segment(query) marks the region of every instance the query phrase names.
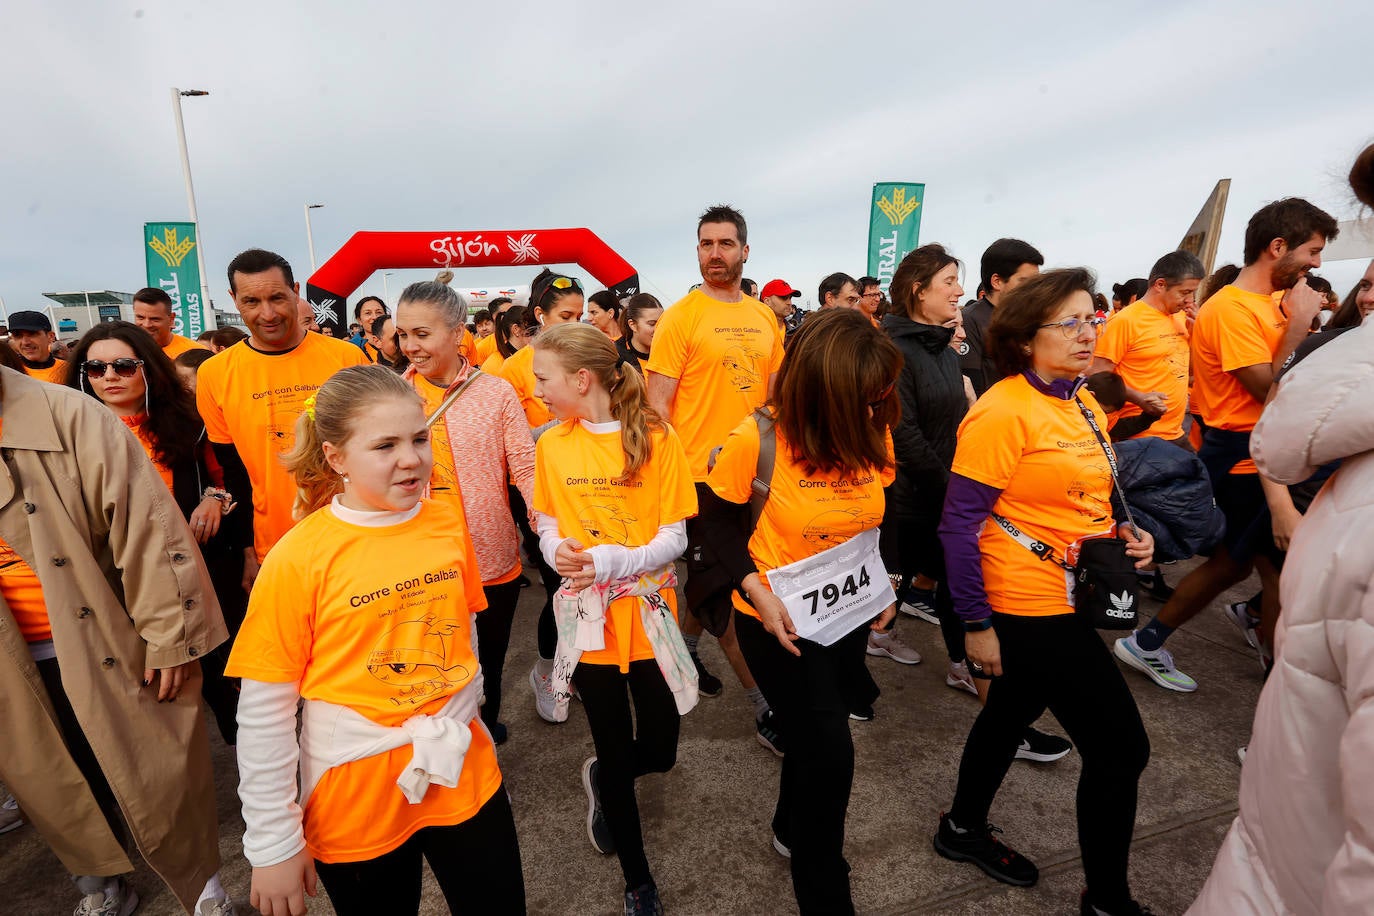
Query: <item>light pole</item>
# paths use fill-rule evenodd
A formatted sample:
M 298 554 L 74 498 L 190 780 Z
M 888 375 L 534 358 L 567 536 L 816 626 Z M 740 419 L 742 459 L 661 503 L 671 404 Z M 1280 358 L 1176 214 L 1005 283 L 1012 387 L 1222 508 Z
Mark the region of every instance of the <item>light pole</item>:
M 383 272 L 384 295 L 382 299 L 386 300 L 386 307 L 390 310 L 389 295 L 389 290 L 388 279 L 394 272 Z
M 185 180 L 190 219 L 196 228 L 196 245 L 197 261 L 200 275 L 202 328 L 209 328 L 211 308 L 208 286 L 208 279 L 204 259 L 204 239 L 199 221 L 190 167 L 188 151 L 181 107 L 181 96 L 195 97 L 208 96 L 209 92 L 204 90 L 181 90 L 172 86 L 172 104 L 177 128 L 181 161 Z
M 322 208 L 324 204 L 305 204 L 304 209 L 308 245 L 312 274 L 313 274 L 316 268 L 316 260 L 313 242 L 313 236 L 310 211 L 313 209 Z

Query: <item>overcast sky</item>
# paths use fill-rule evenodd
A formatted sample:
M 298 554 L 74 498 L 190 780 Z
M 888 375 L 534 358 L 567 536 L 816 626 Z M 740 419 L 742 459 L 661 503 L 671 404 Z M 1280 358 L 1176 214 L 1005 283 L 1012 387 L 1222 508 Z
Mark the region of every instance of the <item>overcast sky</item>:
M 1219 259 L 1238 259 L 1246 218 L 1265 201 L 1303 195 L 1345 220 L 1357 214 L 1344 177 L 1355 153 L 1374 138 L 1374 82 L 1369 68 L 1374 2 L 788 3 L 309 3 L 5 0 L 0 16 L 4 151 L 0 159 L 0 294 L 9 310 L 42 305 L 42 291 L 109 288 L 130 291 L 144 285 L 143 222 L 188 217 L 168 87 L 209 89 L 210 97 L 185 99 L 185 117 L 213 298 L 228 308 L 224 264 L 251 245 L 276 249 L 309 275 L 302 205 L 314 202 L 315 244 L 321 262 L 358 229 L 469 231 L 587 225 L 638 268 L 646 289 L 674 301 L 696 280 L 695 217 L 708 203 L 732 202 L 750 221 L 750 278 L 785 278 L 813 299 L 818 278 L 834 270 L 863 273 L 871 184 L 882 179 L 926 182 L 921 241 L 943 241 L 970 266 L 970 295 L 982 249 L 998 235 L 1020 236 L 1040 247 L 1050 265 L 1085 264 L 1100 272 L 1101 286 L 1146 273 L 1154 258 L 1175 247 L 1218 178 L 1234 180 Z M 460 272 L 456 285 L 526 283 L 534 270 Z M 1365 265 L 1344 261 L 1322 269 L 1343 296 Z M 401 284 L 433 274 L 409 270 L 391 278 L 392 296 Z M 357 294 L 382 291 L 376 275 Z

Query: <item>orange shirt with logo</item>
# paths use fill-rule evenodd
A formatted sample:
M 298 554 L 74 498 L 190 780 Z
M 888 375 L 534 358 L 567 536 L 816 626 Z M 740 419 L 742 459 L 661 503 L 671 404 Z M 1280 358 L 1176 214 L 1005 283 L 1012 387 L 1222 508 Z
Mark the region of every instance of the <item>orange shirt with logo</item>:
M 198 349 L 209 349 L 196 341 L 180 335 L 173 334 L 171 343 L 162 349 L 168 359 L 174 361 L 182 353 Z
M 532 346 L 525 346 L 504 361 L 497 371 L 500 376 L 510 382 L 518 395 L 530 426 L 536 428 L 545 424 L 555 418 L 541 399 L 534 395 L 536 381 L 532 366 L 534 351 Z
M 253 486 L 254 544 L 259 562 L 294 523 L 292 509 L 296 494 L 296 483 L 281 462 L 294 445 L 296 422 L 304 408 L 304 403 L 333 373 L 348 366 L 368 364 L 365 355 L 353 344 L 309 332 L 295 349 L 280 353 L 262 353 L 247 344 L 230 347 L 203 363 L 198 373 L 197 404 L 211 443 L 233 443 L 245 466 Z
M 1076 402 L 1039 393 L 1019 374 L 996 383 L 978 400 L 960 425 L 952 472 L 1002 491 L 992 510 L 1029 536 L 1048 545 L 1062 561 L 1069 556 L 1069 547 L 1084 538 L 1111 534 L 1115 528 L 1110 501 L 1112 481 L 1108 460 Z M 983 579 L 991 608 L 1000 613 L 1028 616 L 1045 616 L 1073 613 L 1070 584 L 1064 569 L 1033 554 L 989 517 L 980 534 Z M 1078 395 L 1093 412 L 1101 430 L 1107 430 L 1107 416 L 1085 387 Z
M 1270 364 L 1282 341 L 1289 321 L 1280 306 L 1281 296 L 1249 292 L 1229 284 L 1209 298 L 1199 310 L 1192 333 L 1192 352 L 1194 371 L 1193 405 L 1207 426 L 1218 429 L 1247 432 L 1253 429 L 1264 406 L 1231 374 L 1236 370 L 1252 366 Z M 1253 461 L 1246 459 L 1236 465 L 1232 473 L 1257 473 Z
M 767 571 L 810 557 L 846 541 L 864 531 L 880 526 L 885 506 L 884 488 L 894 481 L 895 467 L 856 474 L 841 472 L 807 475 L 779 431 L 776 440 L 776 457 L 769 496 L 749 543 L 749 551 L 764 584 L 768 586 Z M 740 504 L 749 502 L 760 449 L 760 433 L 752 415 L 739 424 L 728 437 L 706 482 L 725 501 Z M 732 596 L 736 609 L 758 618 L 758 612 L 737 593 Z M 888 437 L 888 455 L 892 461 L 892 442 Z
M 648 544 L 663 526 L 685 520 L 697 513 L 696 494 L 683 446 L 672 427 L 651 431 L 652 457 L 629 483 L 615 483 L 624 468 L 625 458 L 620 431 L 594 433 L 577 421 L 567 421 L 543 434 L 536 443 L 535 510 L 557 519 L 560 537 L 577 539 L 585 548 L 607 543 L 633 548 Z M 582 653 L 581 662 L 616 666 L 627 672 L 629 662 L 655 657 L 639 617 L 639 598 L 625 597 L 612 602 L 607 610 L 604 649 Z M 660 592 L 676 616 L 676 597 L 673 588 Z
M 470 615 L 486 608 L 475 556 L 461 516 L 450 506 L 424 499 L 420 512 L 408 521 L 385 527 L 360 527 L 339 519 L 328 506 L 310 515 L 284 536 L 264 562 L 226 670 L 228 675 L 273 683 L 298 683 L 301 697 L 347 706 L 377 724 L 395 728 L 416 714 L 434 714 L 478 672 Z M 394 783 L 414 751 L 409 745 L 334 767 L 325 773 L 304 807 L 304 832 L 310 855 L 324 862 L 368 861 L 393 850 L 423 826 L 458 824 L 473 816 L 500 786 L 501 778 L 493 743 L 478 719 L 472 722 L 472 741 L 456 788 L 431 785 L 420 804 L 410 805 Z
M 1150 427 L 1132 438 L 1155 437 L 1173 441 L 1183 435 L 1182 424 L 1188 400 L 1189 360 L 1188 326 L 1183 312 L 1168 316 L 1141 299 L 1115 314 L 1116 318 L 1107 324 L 1097 342 L 1095 354 L 1116 364 L 1116 371 L 1127 387 L 1146 393 L 1158 391 L 1168 396 L 1167 409 Z M 1143 412 L 1138 405 L 1126 402 L 1119 413 L 1120 420 L 1139 415 Z
M 646 371 L 678 380 L 671 420 L 682 436 L 694 480 L 706 481 L 710 451 L 723 444 L 735 427 L 768 399 L 768 378 L 780 368 L 783 352 L 783 336 L 776 314 L 757 300 L 746 296 L 736 303 L 719 302 L 697 289 L 665 311 L 658 323 Z

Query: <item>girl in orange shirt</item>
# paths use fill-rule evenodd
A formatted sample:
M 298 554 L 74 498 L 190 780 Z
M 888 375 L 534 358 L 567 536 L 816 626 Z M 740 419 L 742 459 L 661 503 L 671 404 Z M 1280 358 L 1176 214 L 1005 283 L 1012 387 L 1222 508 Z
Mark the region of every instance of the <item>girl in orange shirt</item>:
M 485 606 L 474 548 L 458 511 L 442 501 L 423 499 L 434 461 L 421 402 L 409 384 L 382 366 L 343 368 L 307 400 L 287 463 L 298 484 L 297 523 L 273 548 L 262 566 L 230 664 L 230 673 L 243 678 L 238 754 L 245 830 L 244 851 L 253 867 L 251 902 L 266 916 L 301 914 L 319 876 L 339 914 L 418 913 L 424 857 L 453 912 L 524 913 L 524 889 L 514 822 L 490 735 L 479 719 L 483 677 L 475 653 L 473 616 Z M 301 731 L 297 740 L 296 707 L 303 698 Z
M 244 509 L 230 516 L 235 498 L 223 489 L 223 476 L 213 456 L 192 396 L 163 352 L 146 331 L 126 321 L 97 324 L 80 339 L 73 351 L 68 385 L 94 396 L 122 420 L 134 434 L 180 506 L 206 562 L 231 640 L 202 657 L 202 696 L 213 713 L 223 740 L 232 747 L 236 742 L 238 689 L 223 676 L 233 639 L 243 619 L 248 599 L 241 585 L 244 549 L 251 545 L 251 511 Z
M 847 308 L 814 313 L 797 330 L 783 359 L 772 404 L 775 463 L 768 496 L 751 536 L 739 523 L 738 506 L 749 502 L 762 444 L 758 415 L 750 415 L 727 439 L 708 478 L 707 510 L 711 540 L 737 585 L 735 624 L 741 650 L 788 739 L 772 826 L 774 848 L 790 859 L 794 892 L 802 914 L 854 913 L 843 841 L 854 763 L 848 710 L 870 706 L 877 694 L 864 663 L 869 631 L 880 631 L 895 618 L 895 598 L 881 562 L 876 560 L 876 530 L 884 512 L 884 487 L 892 483 L 894 467 L 890 429 L 899 412 L 895 387 L 903 361 L 897 349 L 862 313 Z M 836 557 L 831 564 L 840 571 L 817 581 L 810 609 L 792 610 L 774 593 L 771 576 L 794 564 L 843 547 L 854 538 L 871 539 L 874 562 L 858 565 Z M 842 596 L 865 594 L 842 621 L 843 634 L 824 642 L 798 636 L 797 625 L 816 613 L 822 594 L 828 607 L 838 606 Z
M 680 718 L 696 704 L 697 675 L 676 622 L 675 560 L 686 547 L 685 519 L 696 513 L 695 491 L 684 449 L 674 431 L 646 406 L 643 378 L 620 359 L 611 340 L 591 327 L 569 324 L 541 332 L 533 345 L 537 394 L 562 422 L 537 442 L 534 504 L 543 555 L 564 579 L 555 603 L 558 631 L 553 678 L 557 720 L 566 717 L 570 678 L 576 681 L 597 753 L 583 764 L 582 777 L 588 800 L 588 833 L 594 847 L 603 854 L 618 853 L 625 880 L 624 913 L 660 915 L 663 911 L 645 854 L 634 785 L 638 776 L 670 769 L 675 762 Z

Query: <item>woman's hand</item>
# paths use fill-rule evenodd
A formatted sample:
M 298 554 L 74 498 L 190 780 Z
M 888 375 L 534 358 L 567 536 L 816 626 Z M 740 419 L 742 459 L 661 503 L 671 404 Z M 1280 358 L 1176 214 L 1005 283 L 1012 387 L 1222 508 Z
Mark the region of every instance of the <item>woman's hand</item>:
M 801 655 L 800 649 L 794 644 L 800 637 L 796 634 L 795 627 L 783 602 L 764 585 L 756 572 L 743 579 L 742 587 L 757 611 L 765 630 L 774 635 L 785 650 L 798 657 Z
M 275 865 L 252 869 L 250 897 L 250 904 L 259 910 L 262 916 L 303 916 L 307 913 L 306 896 L 315 897 L 317 893 L 315 864 L 307 849 L 303 849 L 293 857 Z
M 882 632 L 886 630 L 895 618 L 896 614 L 896 603 L 894 602 L 885 609 L 870 625 L 870 629 L 876 632 Z
M 989 629 L 965 632 L 965 650 L 969 666 L 976 676 L 989 677 L 997 677 L 1003 673 L 1000 652 L 1000 644 L 995 630 Z
M 1127 542 L 1126 555 L 1136 559 L 1135 568 L 1144 569 L 1153 561 L 1154 541 L 1152 535 L 1143 529 L 1139 529 L 1130 523 L 1123 523 L 1117 526 L 1118 536 Z
M 172 701 L 177 699 L 182 688 L 195 666 L 199 664 L 196 659 L 180 665 L 163 669 L 146 668 L 143 675 L 143 686 L 157 686 L 157 702 Z
M 189 522 L 192 531 L 197 543 L 203 545 L 218 533 L 223 514 L 223 505 L 219 500 L 213 497 L 205 497 L 192 513 Z

